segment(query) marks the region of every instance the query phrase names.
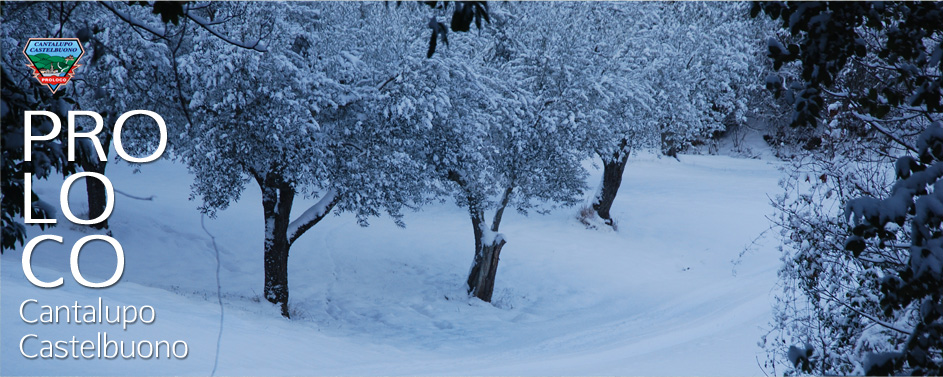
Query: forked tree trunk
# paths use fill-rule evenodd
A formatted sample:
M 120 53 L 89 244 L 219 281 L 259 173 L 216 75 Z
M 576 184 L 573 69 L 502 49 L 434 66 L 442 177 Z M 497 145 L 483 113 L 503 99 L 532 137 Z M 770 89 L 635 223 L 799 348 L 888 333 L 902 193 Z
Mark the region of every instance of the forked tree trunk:
M 630 152 L 624 150 L 628 140 L 623 139 L 618 149 L 610 156 L 603 156 L 603 177 L 601 185 L 592 205 L 594 211 L 605 221 L 607 225 L 613 225 L 613 220 L 610 213 L 611 208 L 622 182 L 624 172 Z
M 498 264 L 501 250 L 506 242 L 499 234 L 487 240 L 484 239 L 484 230 L 487 226 L 484 221 L 482 212 L 472 210 L 471 217 L 476 243 L 474 260 L 468 276 L 467 283 L 468 293 L 486 302 L 491 302 L 493 294 Z
M 290 318 L 289 304 L 288 261 L 290 248 L 299 237 L 319 222 L 339 203 L 343 196 L 333 189 L 327 191 L 321 200 L 303 213 L 295 221 L 291 221 L 291 209 L 296 192 L 291 184 L 287 183 L 278 173 L 267 173 L 264 178 L 256 172 L 251 172 L 262 191 L 262 200 L 265 223 L 264 262 L 264 296 L 271 303 L 280 305 L 282 316 Z
M 491 302 L 496 278 L 496 274 L 502 248 L 506 243 L 503 236 L 498 231 L 504 210 L 508 204 L 513 187 L 508 187 L 505 192 L 500 206 L 496 212 L 489 237 L 485 237 L 485 232 L 488 228 L 484 216 L 484 212 L 475 205 L 470 205 L 469 211 L 474 231 L 476 244 L 474 260 L 467 281 L 467 287 L 470 294 L 486 302 Z

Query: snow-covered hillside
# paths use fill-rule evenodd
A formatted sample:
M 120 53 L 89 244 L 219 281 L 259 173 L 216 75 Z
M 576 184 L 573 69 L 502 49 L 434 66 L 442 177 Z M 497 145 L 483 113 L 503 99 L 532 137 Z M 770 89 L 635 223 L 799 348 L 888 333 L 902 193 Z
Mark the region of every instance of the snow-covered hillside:
M 184 166 L 161 160 L 143 167 L 138 175 L 125 163 L 111 165 L 107 174 L 119 191 L 154 200 L 142 201 L 119 195 L 110 222 L 113 235 L 124 247 L 127 266 L 121 282 L 107 289 L 81 287 L 71 277 L 68 263 L 71 244 L 92 231 L 65 223 L 44 231 L 30 227 L 29 237 L 53 233 L 64 237 L 62 246 L 46 241 L 35 251 L 33 264 L 37 277 L 47 281 L 63 275 L 64 286 L 45 290 L 29 284 L 21 267 L 21 249 L 5 252 L 0 259 L 2 322 L 0 372 L 5 375 L 109 375 L 208 374 L 213 370 L 220 316 L 216 300 L 216 265 L 212 234 L 219 249 L 225 314 L 217 375 L 373 375 L 377 374 L 516 375 L 602 374 L 637 375 L 754 375 L 762 373 L 757 360 L 765 358 L 757 344 L 770 318 L 770 304 L 779 258 L 771 238 L 762 240 L 735 265 L 738 255 L 768 227 L 769 195 L 776 193 L 779 173 L 770 161 L 713 156 L 680 156 L 680 160 L 644 155 L 631 158 L 612 213 L 619 231 L 587 229 L 577 218 L 578 208 L 555 209 L 549 215 L 508 213 L 502 225 L 508 242 L 501 255 L 493 305 L 467 297 L 463 285 L 475 249 L 467 212 L 447 201 L 405 215 L 405 230 L 382 217 L 363 229 L 350 215 L 330 216 L 292 246 L 290 272 L 292 320 L 281 317 L 278 308 L 262 299 L 262 213 L 259 190 L 251 185 L 234 206 L 205 221 L 204 233 L 196 202 L 188 200 L 191 177 Z M 15 347 L 26 334 L 37 334 L 25 343 L 27 352 L 38 352 L 40 340 L 95 340 L 98 332 L 107 332 L 109 339 L 187 341 L 190 355 L 183 360 L 28 360 Z M 37 300 L 26 307 L 27 316 L 37 317 L 40 305 L 97 305 L 99 296 L 105 305 L 151 305 L 158 315 L 152 324 L 111 325 L 105 324 L 25 324 L 17 309 L 26 299 Z M 105 243 L 91 243 L 80 256 L 81 273 L 99 282 L 112 275 L 115 255 Z M 44 198 L 57 198 L 61 180 L 39 181 L 34 189 Z M 84 207 L 84 185 L 77 185 L 71 196 L 75 208 Z M 295 203 L 295 214 L 304 210 L 312 201 Z M 598 183 L 599 170 L 589 180 Z

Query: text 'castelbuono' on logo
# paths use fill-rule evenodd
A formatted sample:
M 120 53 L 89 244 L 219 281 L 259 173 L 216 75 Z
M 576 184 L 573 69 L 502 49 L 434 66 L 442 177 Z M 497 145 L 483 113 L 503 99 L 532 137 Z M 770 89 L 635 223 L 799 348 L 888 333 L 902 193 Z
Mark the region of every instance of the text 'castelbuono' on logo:
M 28 66 L 34 70 L 34 76 L 40 83 L 45 85 L 54 93 L 62 86 L 69 82 L 74 75 L 75 68 L 80 67 L 77 63 L 85 53 L 83 46 L 77 38 L 30 38 L 23 51 L 29 62 Z

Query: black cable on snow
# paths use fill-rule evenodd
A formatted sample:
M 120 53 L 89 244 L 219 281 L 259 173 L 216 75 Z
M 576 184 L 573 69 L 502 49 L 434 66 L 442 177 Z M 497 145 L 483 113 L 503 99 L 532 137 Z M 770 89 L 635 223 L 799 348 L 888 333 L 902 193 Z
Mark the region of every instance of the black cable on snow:
M 219 330 L 216 345 L 216 350 L 214 360 L 214 365 L 212 370 L 210 376 L 214 376 L 216 373 L 218 365 L 224 319 L 224 307 L 221 298 L 220 267 L 220 255 L 215 238 L 208 230 L 205 226 L 204 219 L 205 221 L 205 214 L 201 214 L 201 226 L 205 232 L 211 239 L 215 254 L 216 264 L 215 276 L 216 280 L 217 296 L 218 305 L 220 310 Z

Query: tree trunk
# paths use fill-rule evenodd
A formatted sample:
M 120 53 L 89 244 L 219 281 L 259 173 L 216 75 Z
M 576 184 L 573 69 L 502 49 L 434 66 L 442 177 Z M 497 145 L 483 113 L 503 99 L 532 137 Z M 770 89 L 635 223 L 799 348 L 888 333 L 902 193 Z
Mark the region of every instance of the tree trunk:
M 89 219 L 93 219 L 102 215 L 105 211 L 107 200 L 107 192 L 103 183 L 96 179 L 85 178 L 89 213 Z M 100 161 L 97 154 L 88 152 L 94 150 L 92 146 L 88 145 L 83 147 L 78 148 L 79 152 L 78 160 L 80 165 L 85 172 L 92 172 L 104 175 L 106 166 L 108 161 Z M 110 148 L 111 136 L 108 132 L 102 141 L 103 150 L 107 156 Z M 93 229 L 108 229 L 108 221 L 107 218 L 98 223 L 90 225 Z
M 506 189 L 500 205 L 495 214 L 491 229 L 492 236 L 485 239 L 484 235 L 487 228 L 483 211 L 478 209 L 476 205 L 470 205 L 470 213 L 476 241 L 475 257 L 467 281 L 468 292 L 486 302 L 491 302 L 496 278 L 496 274 L 502 248 L 506 243 L 503 236 L 498 232 L 503 213 L 510 200 L 513 190 L 513 186 Z
M 86 184 L 89 214 L 89 219 L 93 219 L 97 218 L 103 214 L 105 210 L 107 201 L 107 194 L 105 186 L 102 182 L 97 179 L 86 177 L 84 180 Z M 103 161 L 91 162 L 83 160 L 81 164 L 84 171 L 98 173 L 104 175 L 107 162 Z M 102 221 L 95 224 L 89 226 L 96 229 L 108 229 L 108 220 L 107 218 Z
M 483 240 L 485 225 L 482 211 L 472 211 L 471 217 L 475 235 L 476 245 L 474 261 L 467 280 L 468 293 L 486 302 L 491 302 L 494 289 L 495 279 L 501 250 L 506 242 L 500 235 L 496 235 L 493 239 Z
M 610 213 L 611 207 L 621 185 L 626 164 L 630 153 L 624 149 L 627 143 L 624 138 L 617 150 L 610 158 L 603 157 L 604 169 L 602 182 L 592 206 L 594 211 L 605 221 L 607 225 L 613 225 L 613 220 Z
M 468 293 L 477 295 L 478 289 L 480 285 L 481 273 L 483 262 L 483 236 L 484 232 L 482 227 L 484 222 L 484 213 L 470 207 L 469 209 L 470 217 L 472 222 L 475 242 L 475 253 L 472 266 L 467 279 L 467 287 Z
M 506 242 L 503 238 L 497 237 L 492 243 L 483 246 L 480 250 L 476 252 L 476 260 L 477 268 L 473 268 L 473 275 L 469 275 L 469 293 L 486 302 L 491 302 L 493 294 L 498 264 L 501 251 Z
M 674 158 L 678 158 L 679 147 L 680 147 L 678 142 L 675 138 L 675 132 L 665 131 L 661 133 L 661 146 L 662 154 Z
M 294 221 L 290 221 L 293 201 L 296 193 L 293 186 L 280 175 L 272 171 L 278 171 L 277 167 L 264 175 L 254 170 L 249 171 L 261 189 L 265 226 L 264 257 L 264 296 L 269 302 L 280 305 L 282 314 L 285 318 L 290 318 L 289 304 L 288 259 L 291 245 L 304 233 L 319 222 L 342 200 L 343 196 L 333 188 L 327 191 L 322 199 L 306 211 Z
M 288 260 L 291 243 L 288 238 L 287 231 L 289 223 L 291 207 L 295 193 L 292 187 L 274 173 L 269 173 L 261 185 L 263 195 L 262 199 L 265 221 L 264 264 L 264 295 L 269 302 L 280 305 L 283 317 L 290 318 L 288 303 L 289 297 L 288 274 Z

